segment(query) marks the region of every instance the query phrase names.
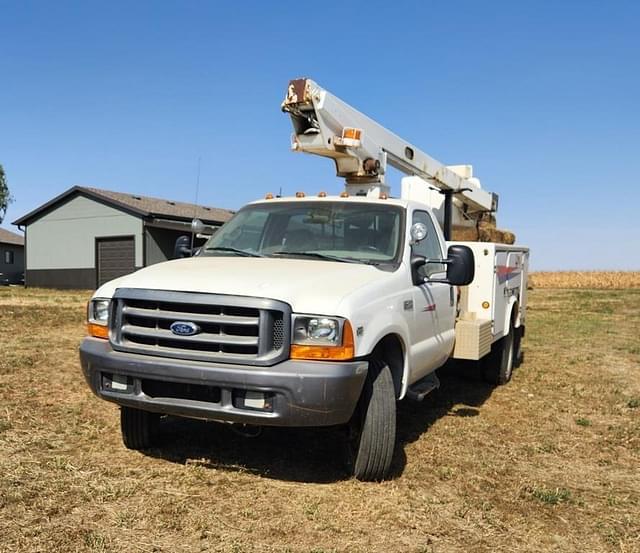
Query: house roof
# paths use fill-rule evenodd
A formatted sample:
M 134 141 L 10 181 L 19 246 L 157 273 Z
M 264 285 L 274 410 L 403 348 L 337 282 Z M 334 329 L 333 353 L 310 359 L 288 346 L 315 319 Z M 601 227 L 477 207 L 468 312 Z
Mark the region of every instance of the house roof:
M 0 243 L 10 244 L 20 246 L 24 246 L 24 236 L 7 230 L 0 227 Z
M 142 217 L 152 217 L 186 221 L 190 221 L 194 218 L 200 219 L 206 224 L 221 224 L 230 219 L 234 212 L 229 210 L 139 195 L 105 190 L 91 187 L 74 186 L 65 192 L 13 222 L 14 225 L 22 225 L 29 224 L 53 209 L 74 195 L 81 195 Z

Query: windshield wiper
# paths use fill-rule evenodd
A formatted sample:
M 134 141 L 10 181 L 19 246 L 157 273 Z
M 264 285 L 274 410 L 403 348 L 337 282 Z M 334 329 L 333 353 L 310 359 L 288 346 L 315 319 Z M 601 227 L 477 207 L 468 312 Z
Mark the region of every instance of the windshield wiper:
M 269 255 L 292 256 L 300 256 L 311 257 L 319 259 L 339 262 L 350 263 L 362 263 L 369 264 L 365 261 L 352 258 L 344 258 L 316 252 L 287 251 L 277 251 L 272 253 Z
M 235 248 L 229 247 L 209 247 L 204 249 L 207 251 L 216 251 L 236 253 L 237 254 L 248 257 L 264 257 L 264 255 L 257 253 Z

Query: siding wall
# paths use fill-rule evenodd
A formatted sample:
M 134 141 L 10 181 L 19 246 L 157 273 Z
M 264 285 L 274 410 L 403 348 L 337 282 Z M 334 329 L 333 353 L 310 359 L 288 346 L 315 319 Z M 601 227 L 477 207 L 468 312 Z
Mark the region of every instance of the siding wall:
M 143 266 L 142 221 L 138 218 L 95 201 L 78 195 L 28 226 L 27 258 L 26 263 L 28 270 L 52 269 L 78 269 L 95 267 L 95 238 L 125 235 L 134 235 L 136 243 L 136 267 Z
M 95 245 L 97 237 L 135 236 L 135 264 L 137 268 L 143 267 L 143 225 L 141 219 L 83 196 L 76 196 L 32 223 L 26 228 L 26 285 L 59 288 L 96 288 L 96 256 Z
M 11 283 L 16 283 L 21 280 L 24 269 L 24 247 L 11 244 L 0 243 L 0 285 L 6 282 Z M 9 251 L 13 251 L 14 263 L 12 264 L 5 264 L 5 252 Z
M 176 239 L 186 233 L 178 231 L 150 227 L 146 227 L 146 265 L 150 265 L 172 259 Z

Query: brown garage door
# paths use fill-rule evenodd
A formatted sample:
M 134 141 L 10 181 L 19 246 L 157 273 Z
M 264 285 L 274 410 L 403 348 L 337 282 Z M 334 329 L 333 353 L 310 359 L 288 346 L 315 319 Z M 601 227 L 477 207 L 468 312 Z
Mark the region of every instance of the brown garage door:
M 97 273 L 98 287 L 113 279 L 135 271 L 135 252 L 134 237 L 118 237 L 116 238 L 96 238 L 97 266 Z

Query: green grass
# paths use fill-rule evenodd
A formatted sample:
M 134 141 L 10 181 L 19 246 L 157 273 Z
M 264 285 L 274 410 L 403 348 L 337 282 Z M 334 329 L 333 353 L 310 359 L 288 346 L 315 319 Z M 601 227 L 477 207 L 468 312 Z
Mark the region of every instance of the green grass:
M 538 489 L 536 488 L 531 490 L 531 495 L 546 504 L 553 505 L 569 501 L 571 498 L 571 492 L 565 488 L 547 489 Z

